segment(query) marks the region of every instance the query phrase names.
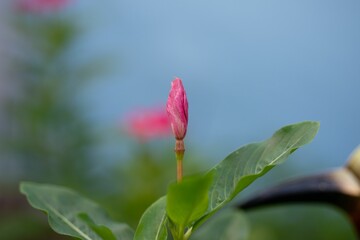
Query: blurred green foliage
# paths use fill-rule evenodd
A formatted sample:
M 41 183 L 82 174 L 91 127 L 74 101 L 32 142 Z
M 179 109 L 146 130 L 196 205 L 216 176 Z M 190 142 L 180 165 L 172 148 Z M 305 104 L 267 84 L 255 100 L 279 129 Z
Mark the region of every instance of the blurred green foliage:
M 19 161 L 21 167 L 25 170 L 22 178 L 43 181 L 55 182 L 76 187 L 82 186 L 83 176 L 90 157 L 89 153 L 95 138 L 91 133 L 89 126 L 76 103 L 79 87 L 73 77 L 74 73 L 69 67 L 68 58 L 69 48 L 77 33 L 76 28 L 73 22 L 47 16 L 19 15 L 14 20 L 14 26 L 19 38 L 27 40 L 19 48 L 22 54 L 11 59 L 12 63 L 11 76 L 13 80 L 12 85 L 15 89 L 15 93 L 7 99 L 4 111 L 6 115 L 6 132 L 1 136 L 2 153 L 11 157 L 11 161 Z
M 17 194 L 19 180 L 31 180 L 43 182 L 50 182 L 68 186 L 84 191 L 89 182 L 88 173 L 91 163 L 91 153 L 96 139 L 77 102 L 79 90 L 83 85 L 85 81 L 77 80 L 77 76 L 85 76 L 83 72 L 75 71 L 71 64 L 71 48 L 78 35 L 79 30 L 72 18 L 64 19 L 60 13 L 51 15 L 34 14 L 23 12 L 15 12 L 10 20 L 11 26 L 19 41 L 9 51 L 10 58 L 8 60 L 10 67 L 7 74 L 11 80 L 6 83 L 12 91 L 6 98 L 1 109 L 4 121 L 0 138 L 0 150 L 2 165 L 6 167 L 0 171 L 5 173 L 7 164 L 11 162 L 17 169 L 16 174 L 7 173 L 7 179 L 0 179 L 0 185 L 2 189 L 0 199 L 0 239 L 55 239 L 53 235 L 45 223 L 44 216 L 34 218 L 34 212 L 30 210 L 22 197 Z M 15 203 L 10 207 L 5 203 L 10 201 Z M 57 240 L 65 238 L 56 236 Z

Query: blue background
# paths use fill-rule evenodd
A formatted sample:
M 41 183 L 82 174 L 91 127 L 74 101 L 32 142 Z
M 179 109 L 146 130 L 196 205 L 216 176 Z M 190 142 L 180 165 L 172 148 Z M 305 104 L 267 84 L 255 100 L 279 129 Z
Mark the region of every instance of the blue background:
M 214 161 L 218 161 L 229 152 L 246 143 L 265 139 L 283 125 L 305 120 L 316 120 L 321 122 L 321 129 L 314 142 L 297 153 L 298 161 L 288 164 L 297 164 L 304 170 L 317 170 L 344 164 L 349 154 L 360 142 L 360 114 L 359 110 L 360 68 L 360 1 L 315 1 L 311 0 L 291 1 L 189 1 L 113 1 L 107 3 L 92 1 L 78 2 L 84 25 L 92 26 L 79 42 L 78 50 L 80 58 L 92 55 L 108 54 L 112 56 L 111 64 L 113 71 L 90 85 L 84 92 L 84 105 L 91 106 L 90 117 L 103 128 L 110 127 L 132 108 L 165 104 L 172 79 L 177 76 L 183 79 L 189 101 L 189 126 L 187 140 L 188 144 L 212 155 Z

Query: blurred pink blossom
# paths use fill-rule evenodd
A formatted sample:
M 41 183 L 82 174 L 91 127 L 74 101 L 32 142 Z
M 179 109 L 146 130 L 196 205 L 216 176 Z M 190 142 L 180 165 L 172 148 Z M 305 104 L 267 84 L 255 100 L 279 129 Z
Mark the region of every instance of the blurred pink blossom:
M 171 84 L 171 88 L 168 99 L 166 108 L 170 121 L 173 132 L 177 140 L 183 140 L 185 136 L 187 131 L 188 119 L 188 103 L 186 93 L 180 78 L 175 78 Z
M 145 141 L 157 138 L 166 137 L 170 135 L 171 133 L 170 123 L 167 115 L 165 109 L 155 108 L 151 108 L 153 109 L 148 109 L 138 110 L 131 113 L 125 118 L 125 129 L 128 134 L 136 138 L 140 141 Z
M 19 10 L 23 12 L 38 13 L 54 12 L 59 10 L 66 6 L 70 0 L 17 0 L 16 2 L 16 6 Z

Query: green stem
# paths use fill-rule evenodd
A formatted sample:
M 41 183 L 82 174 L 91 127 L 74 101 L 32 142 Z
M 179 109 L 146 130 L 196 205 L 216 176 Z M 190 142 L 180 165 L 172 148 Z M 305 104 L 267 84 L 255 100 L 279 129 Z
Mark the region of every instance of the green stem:
M 175 149 L 174 149 L 176 157 L 177 163 L 177 182 L 181 182 L 183 177 L 183 160 L 185 149 L 184 145 L 184 141 L 182 140 L 176 140 L 176 142 Z
M 174 239 L 175 240 L 185 240 L 188 238 L 184 238 L 184 228 L 183 226 L 179 226 L 173 225 L 173 227 L 170 227 L 171 233 L 172 231 L 172 235 Z
M 183 177 L 183 160 L 181 159 L 177 159 L 177 182 L 181 182 Z
M 179 236 L 178 234 L 179 240 L 184 240 L 184 227 L 182 226 L 181 225 L 178 232 Z

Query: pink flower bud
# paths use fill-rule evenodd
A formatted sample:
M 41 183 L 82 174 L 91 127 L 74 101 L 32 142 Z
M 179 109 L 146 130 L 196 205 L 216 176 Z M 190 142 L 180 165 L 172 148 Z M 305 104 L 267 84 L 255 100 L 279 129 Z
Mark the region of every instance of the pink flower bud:
M 185 90 L 183 86 L 182 82 L 180 78 L 176 78 L 176 79 L 172 81 L 166 109 L 169 117 L 172 130 L 177 140 L 182 140 L 185 136 L 187 131 L 188 119 L 188 103 Z

